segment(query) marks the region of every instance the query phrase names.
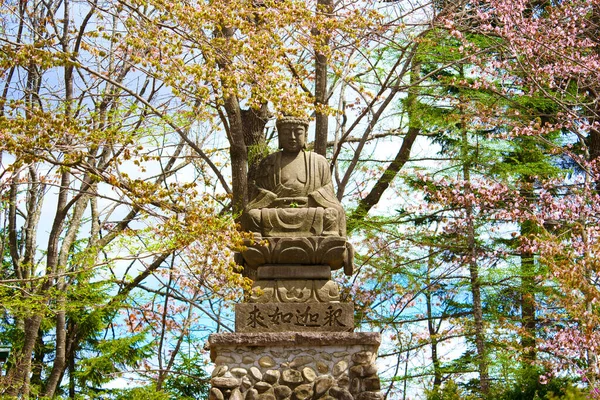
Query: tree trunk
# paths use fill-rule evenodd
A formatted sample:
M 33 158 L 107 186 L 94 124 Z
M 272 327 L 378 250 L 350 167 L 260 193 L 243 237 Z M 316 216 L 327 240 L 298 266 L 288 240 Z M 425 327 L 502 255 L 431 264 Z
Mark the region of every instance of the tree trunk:
M 230 136 L 230 152 L 232 175 L 232 181 L 233 197 L 232 201 L 234 214 L 240 214 L 248 200 L 247 195 L 247 150 L 244 139 L 241 109 L 237 99 L 233 97 L 229 97 L 225 99 L 225 108 L 229 124 Z
M 35 348 L 32 363 L 31 374 L 31 378 L 30 382 L 33 386 L 38 385 L 40 388 L 43 382 L 42 379 L 43 368 L 45 365 L 44 361 L 45 353 L 44 349 L 45 345 L 43 336 L 43 332 L 44 331 L 40 330 Z
M 232 207 L 234 214 L 240 215 L 244 207 L 248 200 L 247 169 L 248 154 L 245 142 L 242 115 L 242 111 L 239 103 L 239 99 L 233 94 L 226 94 L 223 99 L 223 103 L 226 115 L 227 128 L 228 137 L 230 145 L 230 152 L 232 179 Z M 231 57 L 226 47 L 222 49 L 219 59 L 217 61 L 220 69 L 226 71 L 230 68 L 231 61 Z M 225 38 L 227 43 L 233 36 L 235 31 L 233 28 L 223 26 L 214 32 L 215 37 Z
M 590 161 L 594 161 L 600 158 L 600 131 L 597 126 L 593 124 L 589 134 L 588 141 L 589 153 Z M 595 103 L 594 116 L 591 120 L 592 123 L 600 123 L 600 102 L 598 96 L 594 96 L 591 100 Z M 600 177 L 594 183 L 594 188 L 596 192 L 600 193 Z
M 60 382 L 63 372 L 66 367 L 66 317 L 64 309 L 65 303 L 64 305 L 64 298 L 59 301 L 59 307 L 63 309 L 57 313 L 56 320 L 55 358 L 54 359 L 51 374 L 46 384 L 45 397 L 52 398 Z
M 85 174 L 78 193 L 79 198 L 76 201 L 69 222 L 69 226 L 62 242 L 59 254 L 57 260 L 57 265 L 56 269 L 59 275 L 56 284 L 58 296 L 57 301 L 57 307 L 56 322 L 55 357 L 50 375 L 47 379 L 45 393 L 45 397 L 53 397 L 56 390 L 59 385 L 67 367 L 67 340 L 66 307 L 66 301 L 64 294 L 67 289 L 67 284 L 64 276 L 62 276 L 66 271 L 66 266 L 82 220 L 83 215 L 87 206 L 90 197 L 88 193 L 91 185 L 89 175 Z
M 535 272 L 534 257 L 532 253 L 528 252 L 521 252 L 519 256 L 520 257 L 521 293 L 521 322 L 522 326 L 521 341 L 521 345 L 524 351 L 524 367 L 527 368 L 533 366 L 536 356 L 536 323 L 535 312 L 536 308 L 535 295 Z M 521 237 L 527 237 L 534 234 L 534 227 L 533 222 L 526 221 L 520 224 L 520 233 Z M 534 198 L 534 196 L 531 178 L 522 178 L 526 181 L 521 191 L 521 195 L 525 198 Z
M 76 397 L 75 382 L 74 372 L 75 374 L 75 360 L 73 356 L 68 358 L 68 370 L 69 380 L 68 391 L 68 395 L 70 399 L 75 399 Z
M 474 335 L 477 352 L 477 356 L 476 361 L 480 378 L 480 391 L 485 396 L 489 391 L 489 378 L 487 358 L 485 342 L 485 334 L 481 298 L 481 284 L 480 282 L 477 263 L 473 260 L 469 265 L 471 292 L 473 300 L 473 314 L 475 329 Z M 474 244 L 473 235 L 469 232 L 469 245 Z M 468 230 L 471 230 L 469 226 Z
M 9 396 L 25 398 L 29 398 L 30 388 L 31 357 L 38 337 L 38 333 L 42 320 L 42 315 L 35 315 L 24 319 L 24 342 L 22 350 L 15 357 L 15 365 L 7 377 L 7 387 L 4 393 Z
M 265 126 L 270 116 L 267 103 L 264 103 L 259 110 L 250 109 L 246 110 L 241 110 L 242 126 L 245 145 L 247 149 L 248 167 L 248 176 L 247 180 L 248 188 L 248 199 L 252 199 L 256 194 L 256 190 L 254 184 L 259 168 L 260 163 L 266 155 L 267 149 L 265 141 Z
M 588 142 L 590 162 L 600 158 L 600 129 L 596 124 L 600 123 L 600 86 L 596 81 L 596 85 L 589 90 L 589 103 L 594 104 L 593 113 L 590 119 L 592 126 L 589 133 Z M 600 5 L 595 2 L 592 6 L 589 19 L 590 19 L 589 30 L 587 33 L 588 38 L 595 43 L 594 49 L 597 55 L 600 56 L 600 44 L 598 40 L 600 33 Z M 594 183 L 596 192 L 600 193 L 600 176 Z
M 434 377 L 433 386 L 434 391 L 438 390 L 442 382 L 442 374 L 440 366 L 440 360 L 438 354 L 438 340 L 437 335 L 439 331 L 439 324 L 436 328 L 433 312 L 432 300 L 431 279 L 430 274 L 434 264 L 434 254 L 429 254 L 427 272 L 425 283 L 426 288 L 424 292 L 426 300 L 427 318 L 428 331 L 430 340 L 431 354 L 432 363 L 434 370 Z
M 329 43 L 329 34 L 318 30 L 319 29 L 313 29 L 312 33 L 315 38 L 316 45 L 315 48 L 315 92 L 314 101 L 316 112 L 315 136 L 314 149 L 315 152 L 324 156 L 326 155 L 328 131 L 328 115 L 327 111 L 328 105 L 328 87 L 327 83 L 328 63 L 328 56 L 324 52 Z M 324 19 L 328 18 L 333 13 L 334 5 L 333 0 L 317 0 L 317 8 L 316 13 Z
M 65 221 L 68 214 L 69 205 L 68 202 L 68 193 L 70 185 L 70 173 L 66 171 L 62 175 L 56 212 L 51 232 L 48 241 L 47 265 L 46 266 L 48 275 L 59 275 L 57 279 L 57 292 L 59 295 L 57 302 L 58 311 L 56 315 L 56 326 L 55 357 L 53 363 L 52 371 L 48 379 L 44 396 L 52 398 L 60 376 L 65 366 L 66 334 L 65 329 L 64 299 L 60 294 L 65 289 L 61 282 L 65 279 L 60 277 L 64 266 L 59 265 L 60 258 L 59 245 Z M 52 285 L 51 280 L 47 280 L 43 288 L 45 292 Z M 79 221 L 73 221 L 74 224 Z
M 475 237 L 476 234 L 474 221 L 473 204 L 467 204 L 465 208 L 467 251 L 471 291 L 473 306 L 474 332 L 475 345 L 477 351 L 476 362 L 480 379 L 480 390 L 482 395 L 485 396 L 489 393 L 489 379 L 487 355 L 485 340 L 485 326 L 483 318 L 483 314 L 481 296 L 481 284 L 477 260 L 477 251 Z M 462 122 L 462 131 L 461 157 L 463 164 L 463 178 L 465 182 L 465 189 L 464 198 L 470 197 L 471 189 L 469 184 L 470 180 L 470 166 L 471 168 L 469 145 L 465 121 Z

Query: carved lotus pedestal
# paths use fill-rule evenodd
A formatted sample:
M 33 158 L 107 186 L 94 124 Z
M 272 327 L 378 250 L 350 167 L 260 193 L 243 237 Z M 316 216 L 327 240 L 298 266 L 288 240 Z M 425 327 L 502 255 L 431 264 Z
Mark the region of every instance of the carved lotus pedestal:
M 301 269 L 307 266 L 317 266 L 322 265 L 329 266 L 331 270 L 344 269 L 344 273 L 349 276 L 353 274 L 353 257 L 354 253 L 352 245 L 344 237 L 336 236 L 314 236 L 310 237 L 276 237 L 258 238 L 254 240 L 247 239 L 244 244 L 246 248 L 239 254 L 238 263 L 244 266 L 245 273 L 252 279 L 257 268 L 264 265 L 286 265 Z

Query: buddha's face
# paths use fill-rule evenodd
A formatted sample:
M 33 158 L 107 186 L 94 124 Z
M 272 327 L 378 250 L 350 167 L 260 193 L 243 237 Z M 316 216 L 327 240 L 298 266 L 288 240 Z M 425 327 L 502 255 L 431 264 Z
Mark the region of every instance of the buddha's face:
M 279 127 L 278 130 L 279 140 L 279 144 L 280 148 L 282 148 L 284 152 L 294 153 L 298 153 L 305 147 L 306 141 L 306 129 L 303 125 L 299 124 L 286 124 Z

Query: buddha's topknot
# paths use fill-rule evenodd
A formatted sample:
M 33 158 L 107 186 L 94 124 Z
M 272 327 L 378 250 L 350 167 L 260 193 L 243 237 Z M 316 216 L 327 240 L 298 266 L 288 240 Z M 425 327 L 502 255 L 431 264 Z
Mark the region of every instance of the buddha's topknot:
M 280 126 L 292 124 L 297 125 L 297 124 L 302 125 L 306 128 L 308 128 L 309 122 L 309 120 L 305 118 L 301 117 L 293 116 L 284 116 L 277 119 L 276 124 L 278 130 Z

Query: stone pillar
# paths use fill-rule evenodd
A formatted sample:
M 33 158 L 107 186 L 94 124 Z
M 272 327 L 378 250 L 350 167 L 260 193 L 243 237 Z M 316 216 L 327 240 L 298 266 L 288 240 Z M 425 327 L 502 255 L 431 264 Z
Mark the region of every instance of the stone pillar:
M 332 279 L 329 267 L 324 265 L 296 266 L 267 265 L 258 268 L 251 296 L 248 303 L 237 304 L 235 309 L 236 333 L 213 334 L 209 338 L 208 346 L 211 353 L 211 360 L 216 364 L 211 380 L 210 400 L 381 400 L 380 383 L 375 362 L 380 340 L 379 333 L 354 333 L 353 303 L 343 303 L 339 301 L 339 288 Z
M 260 333 L 228 333 L 211 335 L 208 343 L 212 360 L 216 365 L 212 375 L 209 400 L 334 400 L 381 400 L 380 385 L 375 362 L 381 336 L 377 333 L 329 332 L 282 332 L 276 333 L 262 332 Z

